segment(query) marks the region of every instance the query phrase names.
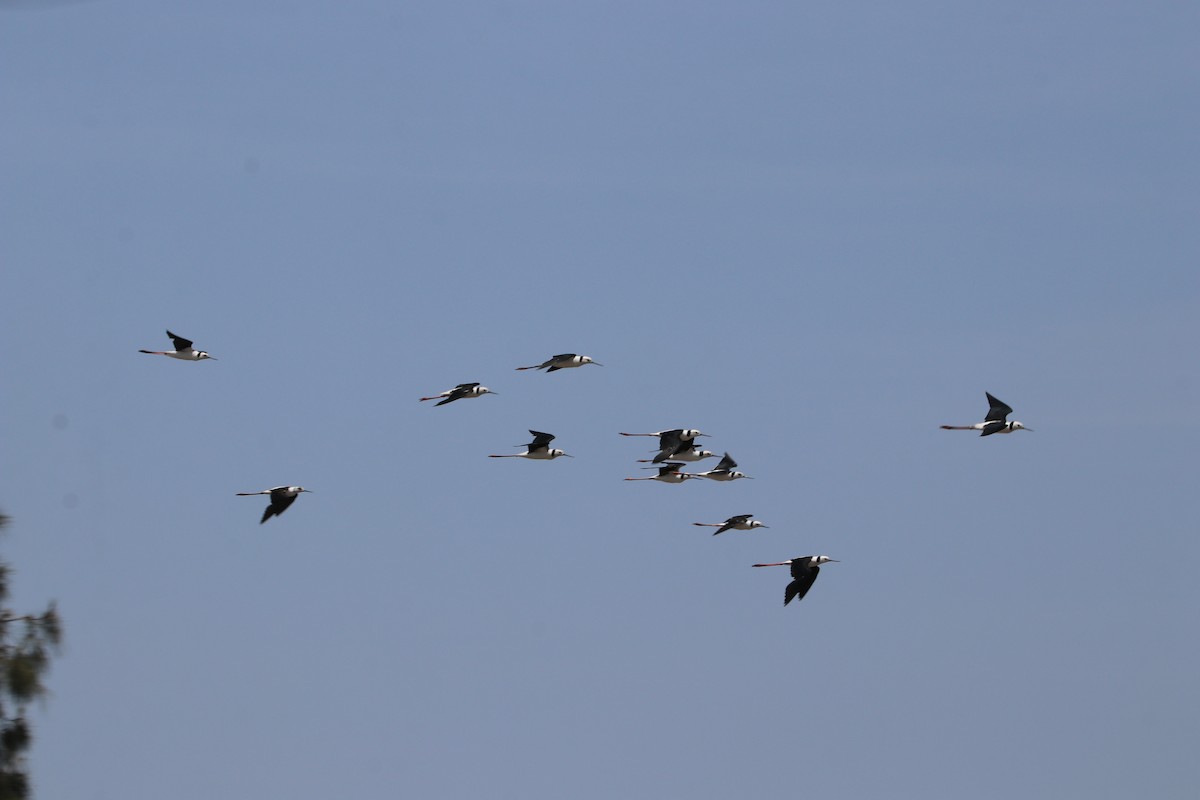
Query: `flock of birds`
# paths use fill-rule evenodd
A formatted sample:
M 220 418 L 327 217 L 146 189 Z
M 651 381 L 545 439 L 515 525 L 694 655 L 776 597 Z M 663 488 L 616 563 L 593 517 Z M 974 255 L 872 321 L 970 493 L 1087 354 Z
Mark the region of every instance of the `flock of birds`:
M 678 484 L 693 479 L 728 481 L 752 477 L 736 470 L 737 464 L 727 451 L 713 469 L 702 472 L 685 472 L 682 467 L 717 455 L 699 447 L 694 440 L 708 435 L 698 430 L 682 428 L 648 433 L 619 433 L 628 437 L 658 437 L 658 453 L 649 459 L 639 459 L 639 463 L 658 465 L 645 468 L 658 470 L 656 475 L 625 480 L 650 480 Z M 804 597 L 818 577 L 822 564 L 839 562 L 825 555 L 809 555 L 778 562 L 754 564 L 753 567 L 789 566 L 792 580 L 785 588 L 784 605 Z M 1012 433 L 1018 430 L 1031 430 L 1020 422 L 1007 420 L 1013 409 L 989 393 L 984 392 L 990 406 L 983 422 L 968 425 L 940 425 L 944 430 L 979 430 L 981 436 Z M 237 492 L 237 496 L 269 495 L 270 501 L 260 520 L 260 524 L 288 509 L 300 494 L 311 490 L 298 486 L 278 486 L 257 492 Z M 491 458 L 521 458 L 547 460 L 571 456 L 563 450 L 549 447 L 555 436 L 549 433 L 531 430 L 532 439 L 521 453 L 491 454 Z M 437 400 L 436 406 L 497 393 L 478 383 L 463 383 L 438 394 L 419 398 L 420 401 Z M 169 351 L 138 350 L 139 352 L 190 361 L 215 360 L 208 352 L 194 349 L 193 342 L 166 330 L 176 349 Z M 519 370 L 544 370 L 548 373 L 589 364 L 602 365 L 587 356 L 576 354 L 558 354 L 539 364 L 515 368 Z M 733 516 L 720 523 L 692 523 L 697 526 L 717 528 L 714 536 L 730 530 L 746 531 L 768 527 L 748 513 Z

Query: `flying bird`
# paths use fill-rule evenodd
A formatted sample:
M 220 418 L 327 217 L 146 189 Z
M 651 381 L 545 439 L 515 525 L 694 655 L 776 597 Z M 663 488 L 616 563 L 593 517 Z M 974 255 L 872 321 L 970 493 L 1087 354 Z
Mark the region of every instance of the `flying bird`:
M 281 514 L 293 503 L 300 493 L 312 491 L 298 486 L 279 486 L 264 491 L 247 493 L 235 493 L 240 496 L 270 495 L 270 502 L 261 519 L 260 524 L 265 523 L 271 516 Z
M 963 426 L 941 425 L 941 429 L 952 430 L 979 430 L 982 437 L 998 433 L 1008 434 L 1018 430 L 1032 431 L 1017 421 L 1007 421 L 1007 416 L 1013 412 L 1012 408 L 985 391 L 989 404 L 989 409 L 984 421 L 976 424 Z
M 489 457 L 497 458 L 512 457 L 519 457 L 540 460 L 551 460 L 562 456 L 573 457 L 559 449 L 551 449 L 548 444 L 557 437 L 552 434 L 531 430 L 528 432 L 534 436 L 533 441 L 526 446 L 526 452 L 522 453 L 501 455 L 490 455 Z
M 667 462 L 657 468 L 659 473 L 655 476 L 642 478 L 625 478 L 624 480 L 630 481 L 641 480 L 653 480 L 670 483 L 682 483 L 689 479 L 696 477 L 696 474 L 680 472 L 680 469 L 684 466 L 684 462 Z
M 794 599 L 802 599 L 813 585 L 820 571 L 820 565 L 830 562 L 839 563 L 825 555 L 797 557 L 783 562 L 755 564 L 752 567 L 762 567 L 790 565 L 793 580 L 785 589 L 785 606 Z
M 460 384 L 453 388 L 437 395 L 426 397 L 421 397 L 420 402 L 442 398 L 435 406 L 440 406 L 460 399 L 481 397 L 485 394 L 498 394 L 476 382 Z
M 575 368 L 588 364 L 603 365 L 584 355 L 568 353 L 553 356 L 541 364 L 515 368 L 519 371 L 532 369 L 539 370 L 545 369 L 548 373 L 562 369 Z
M 757 528 L 765 528 L 769 527 L 758 520 L 754 519 L 752 514 L 744 514 L 731 517 L 722 523 L 704 523 L 694 522 L 693 525 L 698 526 L 714 527 L 719 528 L 713 534 L 714 536 L 729 530 L 751 530 Z
M 141 348 L 138 352 L 149 354 L 158 354 L 178 359 L 195 361 L 211 359 L 216 360 L 206 352 L 193 349 L 193 342 L 185 338 L 178 336 L 167 330 L 166 335 L 173 340 L 175 351 L 152 351 Z
M 678 455 L 686 453 L 694 449 L 694 438 L 708 435 L 694 429 L 672 429 L 672 430 L 647 433 L 619 433 L 623 436 L 646 436 L 659 438 L 659 453 L 651 459 L 651 463 L 661 463 Z
M 732 459 L 727 451 L 721 460 L 714 469 L 705 472 L 695 473 L 696 477 L 702 477 L 719 481 L 730 481 L 745 478 L 752 478 L 744 473 L 734 470 L 737 466 L 737 462 Z

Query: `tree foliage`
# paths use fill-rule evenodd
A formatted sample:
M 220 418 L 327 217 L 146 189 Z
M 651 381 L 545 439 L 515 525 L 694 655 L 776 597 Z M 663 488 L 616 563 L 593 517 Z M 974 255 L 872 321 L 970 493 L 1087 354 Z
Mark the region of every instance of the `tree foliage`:
M 0 800 L 20 800 L 30 796 L 30 785 L 25 763 L 25 754 L 31 743 L 31 733 L 25 714 L 27 704 L 44 695 L 45 689 L 42 679 L 61 640 L 61 620 L 52 602 L 42 614 L 18 614 L 7 607 L 9 578 L 11 571 L 7 564 L 0 562 Z M 0 513 L 0 531 L 8 524 L 8 517 Z

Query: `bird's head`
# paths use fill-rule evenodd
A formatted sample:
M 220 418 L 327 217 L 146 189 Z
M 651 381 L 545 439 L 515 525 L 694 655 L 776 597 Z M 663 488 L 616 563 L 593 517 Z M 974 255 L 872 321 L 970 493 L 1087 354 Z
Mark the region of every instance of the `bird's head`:
M 1027 428 L 1024 424 L 1018 421 L 1011 422 L 1011 427 L 1013 431 L 1019 430 L 1023 430 L 1032 431 L 1032 429 Z
M 550 458 L 552 459 L 560 457 L 574 457 L 560 449 L 552 449 L 548 452 L 550 453 Z
M 208 353 L 204 351 L 196 351 L 196 360 L 204 360 L 208 359 L 213 360 L 217 360 Z
M 818 555 L 820 556 L 811 557 L 814 565 L 817 566 L 827 563 L 831 562 L 836 563 L 840 563 L 836 560 L 824 555 Z
M 752 520 L 748 523 L 751 529 L 758 528 L 767 528 L 770 526 L 767 526 L 758 520 Z
M 688 440 L 700 437 L 707 436 L 709 435 L 701 432 L 701 431 L 694 429 L 685 429 L 680 435 L 681 439 Z
M 599 366 L 603 366 L 603 365 L 589 357 L 580 355 L 580 365 L 589 364 L 593 364 Z

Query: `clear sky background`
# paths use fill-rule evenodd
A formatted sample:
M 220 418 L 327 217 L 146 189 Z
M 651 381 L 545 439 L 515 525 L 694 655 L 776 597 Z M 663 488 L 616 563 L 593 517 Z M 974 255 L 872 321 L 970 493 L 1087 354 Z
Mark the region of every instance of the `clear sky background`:
M 1197 475 L 1200 315 L 1197 139 L 1200 8 L 1195 3 L 209 2 L 0 2 L 0 239 L 3 349 L 0 508 L 13 519 L 0 553 L 16 567 L 14 604 L 27 611 L 58 600 L 67 637 L 34 720 L 33 779 L 40 800 L 211 800 L 215 798 L 705 798 L 805 796 L 839 798 L 1193 798 L 1200 789 Z M 653 442 L 616 433 L 698 426 L 755 481 L 629 484 Z M 788 573 L 749 565 L 821 552 L 834 558 L 803 603 L 781 606 Z M 1035 431 L 988 438 L 937 427 L 983 419 L 986 389 Z M 552 432 L 575 460 L 488 460 L 529 440 L 528 428 Z M 234 496 L 282 484 L 311 487 L 283 517 L 258 525 L 266 499 Z M 168 327 L 220 359 L 188 364 L 136 352 L 166 348 Z M 550 374 L 513 370 L 560 352 L 586 353 L 606 365 Z M 689 523 L 753 512 L 771 528 L 716 537 Z M 437 408 L 416 399 L 470 380 L 499 394 Z

